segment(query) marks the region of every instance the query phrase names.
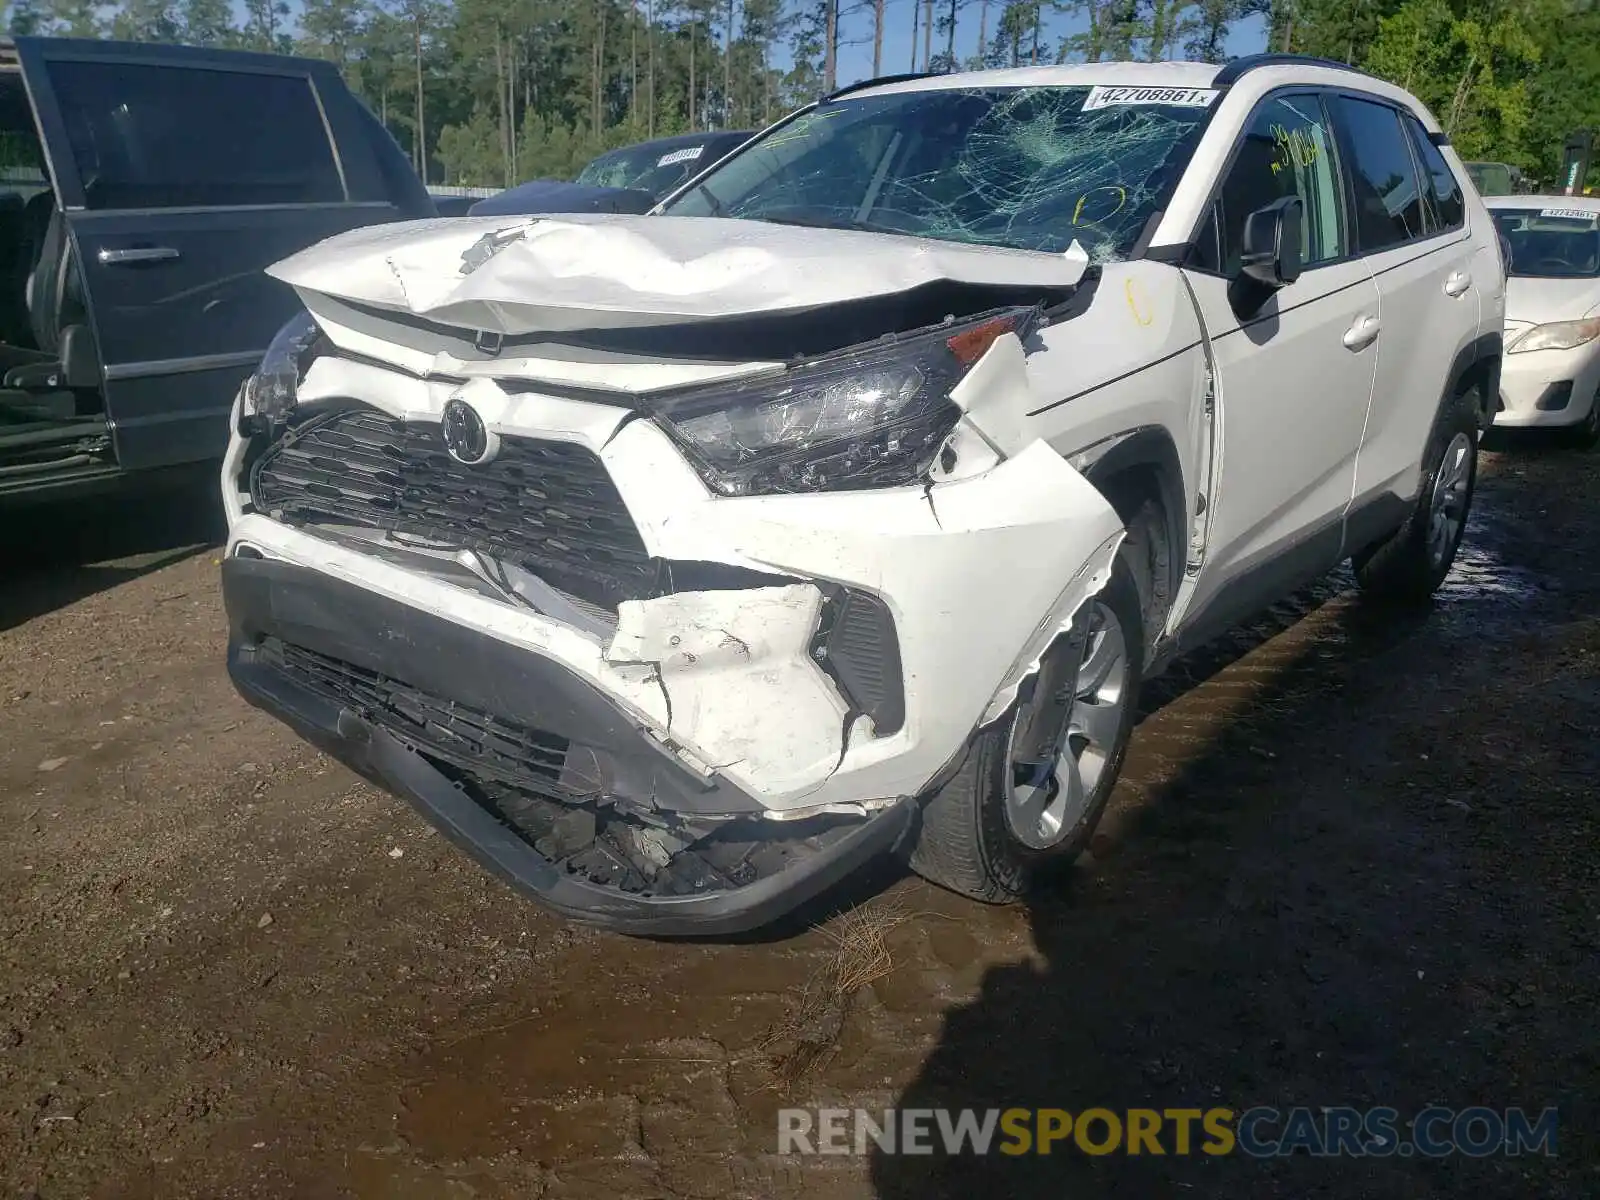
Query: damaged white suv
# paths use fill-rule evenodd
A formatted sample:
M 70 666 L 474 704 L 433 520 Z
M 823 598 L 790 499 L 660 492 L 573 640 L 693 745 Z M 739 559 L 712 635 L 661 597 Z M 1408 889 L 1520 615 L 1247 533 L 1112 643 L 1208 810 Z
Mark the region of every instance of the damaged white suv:
M 223 568 L 233 678 L 244 695 L 419 810 L 492 870 L 557 910 L 612 928 L 649 933 L 727 932 L 761 924 L 891 849 L 936 882 L 985 901 L 1015 898 L 1041 866 L 1076 854 L 1099 819 L 1128 744 L 1141 679 L 1185 650 L 1351 557 L 1366 591 L 1395 601 L 1427 598 L 1452 565 L 1474 486 L 1477 434 L 1499 385 L 1504 277 L 1493 223 L 1431 115 L 1406 92 L 1332 63 L 1266 55 L 1228 66 L 1097 64 L 882 81 L 830 97 L 773 127 L 643 216 L 449 218 L 351 231 L 274 266 L 309 311 L 282 332 L 238 398 L 223 484 L 232 531 Z

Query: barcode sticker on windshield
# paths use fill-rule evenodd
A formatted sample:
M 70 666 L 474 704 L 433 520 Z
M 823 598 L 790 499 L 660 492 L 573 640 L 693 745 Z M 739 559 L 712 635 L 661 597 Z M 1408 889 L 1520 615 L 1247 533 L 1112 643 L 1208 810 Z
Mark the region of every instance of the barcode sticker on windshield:
M 1553 208 L 1540 210 L 1539 216 L 1547 218 L 1567 218 L 1583 220 L 1593 220 L 1598 214 L 1587 210 Z
M 1136 105 L 1161 105 L 1191 107 L 1208 107 L 1219 93 L 1216 89 L 1199 88 L 1112 86 L 1093 86 L 1081 107 L 1084 112 L 1113 106 Z
M 658 160 L 657 166 L 661 167 L 684 161 L 692 161 L 700 156 L 704 148 L 703 146 L 696 146 L 668 153 Z

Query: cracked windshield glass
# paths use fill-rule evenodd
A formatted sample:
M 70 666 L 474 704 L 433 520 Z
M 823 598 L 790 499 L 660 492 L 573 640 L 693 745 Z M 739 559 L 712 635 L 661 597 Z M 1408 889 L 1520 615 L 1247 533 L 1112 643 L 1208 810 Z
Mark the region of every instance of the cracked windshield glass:
M 1061 254 L 1077 240 L 1096 263 L 1127 257 L 1167 184 L 1181 172 L 1205 109 L 1203 102 L 1140 104 L 1137 91 L 1077 86 L 913 91 L 823 104 L 770 134 L 672 202 L 664 211 L 677 216 L 720 216 L 911 235 L 960 242 Z

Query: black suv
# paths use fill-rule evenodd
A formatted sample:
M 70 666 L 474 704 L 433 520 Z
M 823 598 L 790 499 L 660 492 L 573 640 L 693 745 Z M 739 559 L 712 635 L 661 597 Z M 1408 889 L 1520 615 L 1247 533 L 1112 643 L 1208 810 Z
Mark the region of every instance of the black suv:
M 19 38 L 0 44 L 0 502 L 74 497 L 109 486 L 156 481 L 219 461 L 227 443 L 229 409 L 240 382 L 258 364 L 273 335 L 300 307 L 291 289 L 264 274 L 263 267 L 355 225 L 435 216 L 434 204 L 399 146 L 329 63 L 249 52 L 69 39 Z

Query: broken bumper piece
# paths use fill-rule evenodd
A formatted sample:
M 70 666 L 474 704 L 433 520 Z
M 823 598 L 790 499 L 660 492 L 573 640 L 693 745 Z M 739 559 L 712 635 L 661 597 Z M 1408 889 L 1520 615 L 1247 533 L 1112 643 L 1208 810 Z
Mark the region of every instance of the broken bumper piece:
M 677 762 L 669 750 L 627 720 L 591 685 L 549 658 L 509 648 L 438 617 L 292 563 L 234 556 L 223 564 L 223 588 L 230 621 L 229 671 L 240 694 L 375 784 L 406 799 L 445 836 L 513 886 L 560 913 L 623 933 L 666 936 L 725 934 L 758 928 L 820 893 L 895 845 L 908 830 L 914 809 L 908 798 L 861 817 L 826 815 L 784 822 L 763 819 L 763 806 L 723 778 L 702 776 Z M 640 803 L 618 805 L 617 795 L 637 797 Z

